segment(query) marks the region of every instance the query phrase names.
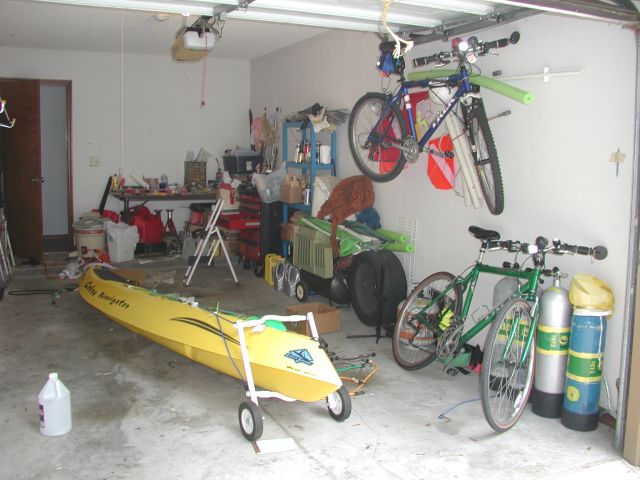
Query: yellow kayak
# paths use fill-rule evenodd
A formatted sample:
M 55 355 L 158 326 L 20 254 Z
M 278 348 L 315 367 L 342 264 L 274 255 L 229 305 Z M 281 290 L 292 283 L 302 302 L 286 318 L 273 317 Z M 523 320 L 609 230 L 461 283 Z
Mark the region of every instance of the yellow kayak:
M 211 311 L 198 307 L 195 303 L 164 295 L 139 287 L 108 269 L 93 267 L 87 269 L 79 281 L 80 295 L 87 303 L 123 326 L 181 355 L 228 375 L 246 381 L 247 373 L 244 368 L 236 321 L 249 320 L 241 315 L 218 311 Z M 272 392 L 276 392 L 291 399 L 312 402 L 327 398 L 342 387 L 342 383 L 333 365 L 317 340 L 292 332 L 270 327 L 268 323 L 260 328 L 244 329 L 251 372 L 255 385 Z

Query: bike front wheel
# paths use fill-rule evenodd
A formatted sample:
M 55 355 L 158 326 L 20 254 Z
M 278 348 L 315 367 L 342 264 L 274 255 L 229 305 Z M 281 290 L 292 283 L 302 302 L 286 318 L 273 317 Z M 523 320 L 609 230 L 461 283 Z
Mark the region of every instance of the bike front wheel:
M 481 99 L 475 98 L 466 111 L 467 124 L 474 164 L 484 198 L 490 212 L 495 215 L 501 214 L 504 209 L 504 192 L 497 152 L 484 107 Z
M 503 307 L 492 324 L 486 339 L 480 381 L 480 390 L 484 414 L 491 427 L 498 432 L 503 432 L 513 427 L 525 410 L 533 383 L 535 340 L 530 306 L 524 299 L 514 298 Z M 527 348 L 527 343 L 531 335 L 531 343 Z
M 436 349 L 439 336 L 460 313 L 462 305 L 462 291 L 460 285 L 452 285 L 455 280 L 455 276 L 447 272 L 438 272 L 427 277 L 411 292 L 401 308 L 394 331 L 392 345 L 394 358 L 401 367 L 410 370 L 422 368 L 432 362 L 436 357 Z
M 349 121 L 349 142 L 351 151 L 358 167 L 367 177 L 378 182 L 386 182 L 394 179 L 400 174 L 406 162 L 405 157 L 401 148 L 403 139 L 407 136 L 405 122 L 397 105 L 387 105 L 391 97 L 381 93 L 371 92 L 366 94 L 357 101 L 352 110 Z

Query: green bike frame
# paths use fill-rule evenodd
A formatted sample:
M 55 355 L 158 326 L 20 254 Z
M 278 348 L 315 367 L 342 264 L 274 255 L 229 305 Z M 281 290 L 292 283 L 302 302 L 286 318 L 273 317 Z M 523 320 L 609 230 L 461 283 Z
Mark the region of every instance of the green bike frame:
M 461 287 L 464 301 L 460 315 L 460 320 L 465 323 L 468 315 L 478 279 L 481 273 L 511 277 L 519 279 L 526 280 L 525 284 L 520 286 L 515 292 L 500 304 L 492 308 L 485 316 L 466 332 L 461 335 L 459 342 L 459 347 L 463 345 L 468 341 L 493 322 L 505 304 L 515 297 L 521 298 L 534 305 L 531 312 L 532 318 L 532 323 L 519 364 L 521 366 L 526 358 L 533 342 L 537 321 L 537 313 L 538 303 L 537 288 L 542 271 L 540 267 L 537 266 L 531 270 L 526 271 L 486 265 L 478 261 L 472 270 L 465 277 L 459 277 L 445 290 L 435 300 L 447 293 L 457 286 Z M 468 365 L 470 354 L 462 353 L 446 359 L 444 363 L 452 367 Z M 512 323 L 506 346 L 501 356 L 504 361 L 509 351 L 514 340 L 519 322 Z M 425 312 L 430 305 L 424 308 Z

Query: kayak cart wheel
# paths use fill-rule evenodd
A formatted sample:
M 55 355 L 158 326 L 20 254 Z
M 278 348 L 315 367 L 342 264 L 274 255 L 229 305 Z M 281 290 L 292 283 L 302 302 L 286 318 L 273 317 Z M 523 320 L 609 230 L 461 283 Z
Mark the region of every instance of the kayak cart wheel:
M 262 436 L 263 430 L 263 420 L 261 411 L 258 405 L 250 401 L 242 403 L 239 408 L 239 415 L 238 415 L 240 427 L 243 435 L 248 441 L 256 441 Z
M 343 384 L 339 389 L 328 396 L 326 400 L 328 412 L 333 419 L 337 421 L 343 421 L 350 417 L 351 411 L 351 397 Z
M 309 293 L 309 288 L 305 281 L 301 281 L 296 284 L 295 289 L 295 296 L 298 301 L 303 303 L 307 301 Z
M 257 263 L 254 268 L 254 273 L 256 277 L 263 277 L 264 275 L 264 268 L 265 268 L 263 263 Z

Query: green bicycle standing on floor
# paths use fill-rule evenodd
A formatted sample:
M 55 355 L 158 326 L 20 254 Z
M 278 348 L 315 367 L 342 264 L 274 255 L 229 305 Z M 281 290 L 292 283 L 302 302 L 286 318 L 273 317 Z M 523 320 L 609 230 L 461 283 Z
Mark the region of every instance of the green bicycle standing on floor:
M 510 429 L 522 415 L 532 388 L 535 351 L 535 335 L 540 307 L 538 288 L 542 275 L 551 276 L 551 270 L 545 270 L 545 256 L 549 253 L 558 255 L 575 254 L 587 255 L 598 260 L 606 258 L 607 250 L 603 246 L 587 247 L 565 244 L 556 239 L 550 244 L 546 238 L 540 236 L 531 244 L 508 240 L 502 242 L 498 232 L 471 226 L 468 231 L 481 242 L 478 258 L 469 271 L 458 276 L 445 272 L 434 273 L 423 280 L 411 293 L 401 307 L 393 336 L 393 352 L 396 362 L 403 368 L 412 370 L 424 367 L 437 358 L 449 368 L 469 366 L 471 354 L 464 348 L 467 342 L 485 328 L 490 326 L 485 342 L 480 380 L 480 394 L 485 417 L 493 429 L 500 432 Z M 520 284 L 512 294 L 465 331 L 466 322 L 479 276 L 486 273 L 517 278 Z M 528 254 L 533 262 L 533 267 L 524 269 L 516 263 L 496 267 L 483 263 L 485 254 L 498 249 L 516 254 Z

